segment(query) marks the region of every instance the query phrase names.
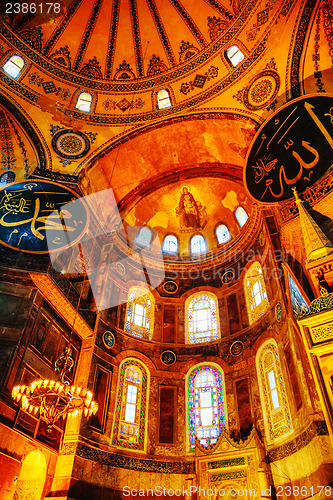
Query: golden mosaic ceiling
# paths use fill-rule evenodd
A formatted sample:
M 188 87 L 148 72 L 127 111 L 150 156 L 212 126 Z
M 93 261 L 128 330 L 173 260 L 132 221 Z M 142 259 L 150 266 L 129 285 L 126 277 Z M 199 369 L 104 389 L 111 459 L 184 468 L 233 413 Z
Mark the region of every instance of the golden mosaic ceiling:
M 189 60 L 199 53 L 205 53 L 208 47 L 231 27 L 241 23 L 246 24 L 247 17 L 251 15 L 255 4 L 243 11 L 243 0 L 234 0 L 231 6 L 229 0 L 132 0 L 61 0 L 59 14 L 51 10 L 49 14 L 38 9 L 36 14 L 8 14 L 7 21 L 11 28 L 40 53 L 72 71 L 91 78 L 111 80 L 130 80 L 153 76 L 171 69 Z

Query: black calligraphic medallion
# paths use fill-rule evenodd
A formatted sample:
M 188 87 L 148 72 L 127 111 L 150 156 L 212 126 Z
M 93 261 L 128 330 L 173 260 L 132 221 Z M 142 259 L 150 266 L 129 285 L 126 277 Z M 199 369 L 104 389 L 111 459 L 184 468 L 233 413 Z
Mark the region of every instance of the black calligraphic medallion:
M 105 346 L 106 347 L 110 349 L 111 348 L 115 345 L 115 337 L 113 333 L 109 331 L 105 331 L 103 335 L 103 342 Z
M 176 360 L 176 355 L 173 351 L 169 350 L 165 350 L 161 355 L 160 358 L 163 364 L 168 365 L 172 365 Z
M 173 281 L 167 281 L 163 284 L 163 288 L 166 293 L 172 294 L 177 292 L 178 290 L 178 286 L 177 282 Z
M 34 253 L 46 253 L 58 251 L 77 242 L 85 232 L 88 220 L 88 213 L 84 203 L 75 192 L 63 185 L 49 181 L 26 181 L 6 185 L 0 191 L 0 243 L 15 250 Z
M 264 203 L 275 203 L 289 199 L 293 196 L 292 188 L 296 187 L 298 192 L 302 192 L 308 187 L 314 184 L 333 164 L 333 96 L 311 94 L 294 100 L 282 107 L 275 113 L 261 126 L 255 137 L 248 154 L 244 176 L 244 181 L 249 192 L 257 200 Z

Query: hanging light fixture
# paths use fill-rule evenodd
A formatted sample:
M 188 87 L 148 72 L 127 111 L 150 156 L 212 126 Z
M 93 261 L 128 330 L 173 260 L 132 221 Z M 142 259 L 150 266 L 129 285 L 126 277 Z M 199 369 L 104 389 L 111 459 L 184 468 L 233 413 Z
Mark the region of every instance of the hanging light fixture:
M 12 396 L 15 401 L 20 404 L 23 410 L 35 415 L 39 413 L 46 421 L 48 429 L 47 432 L 51 433 L 51 427 L 61 418 L 65 419 L 68 416 L 76 417 L 82 415 L 88 417 L 97 412 L 98 408 L 98 403 L 92 400 L 93 394 L 87 389 L 70 385 L 68 381 L 65 381 L 65 375 L 71 371 L 74 365 L 74 361 L 72 357 L 72 350 L 70 346 L 67 346 L 64 351 L 55 362 L 55 370 L 59 375 L 59 381 L 44 379 L 34 380 L 29 386 L 23 385 L 15 386 L 12 391 Z

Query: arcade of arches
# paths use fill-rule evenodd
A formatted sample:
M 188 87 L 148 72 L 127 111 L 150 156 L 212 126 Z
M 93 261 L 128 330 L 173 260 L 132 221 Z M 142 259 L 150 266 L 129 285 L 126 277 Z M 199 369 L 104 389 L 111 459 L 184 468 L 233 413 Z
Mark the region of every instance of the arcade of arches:
M 210 500 L 248 498 L 333 498 L 333 193 L 332 154 L 326 155 L 322 176 L 316 175 L 317 152 L 304 138 L 304 160 L 294 150 L 293 154 L 305 168 L 291 181 L 290 165 L 283 166 L 285 190 L 294 182 L 309 182 L 282 201 L 267 203 L 255 197 L 246 182 L 247 159 L 258 130 L 296 99 L 330 96 L 333 91 L 332 2 L 325 0 L 63 0 L 53 3 L 7 3 L 0 18 L 0 499 L 37 500 L 45 498 L 79 500 L 133 498 L 137 496 Z M 48 427 L 42 415 L 25 411 L 11 396 L 14 385 L 27 385 L 37 378 L 56 380 L 55 362 L 70 344 L 74 366 L 65 374 L 69 383 L 91 390 L 99 408 L 95 415 L 63 418 Z M 326 129 L 308 105 L 327 147 L 332 145 L 333 106 L 327 109 Z M 278 175 L 275 160 L 266 153 L 257 177 Z M 300 138 L 306 127 L 295 119 L 292 125 Z M 285 153 L 294 142 L 277 143 Z M 274 192 L 267 178 L 266 191 Z

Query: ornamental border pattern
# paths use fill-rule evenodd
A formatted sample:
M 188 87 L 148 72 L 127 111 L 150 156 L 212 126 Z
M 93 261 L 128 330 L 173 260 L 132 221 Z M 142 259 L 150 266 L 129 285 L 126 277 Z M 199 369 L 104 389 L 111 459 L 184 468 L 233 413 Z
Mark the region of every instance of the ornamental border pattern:
M 327 426 L 325 421 L 313 421 L 305 431 L 300 435 L 290 442 L 271 450 L 267 453 L 267 458 L 269 462 L 274 462 L 285 458 L 293 454 L 302 449 L 306 446 L 317 436 L 321 436 L 328 435 L 328 431 Z
M 109 466 L 139 471 L 158 473 L 177 474 L 191 474 L 195 473 L 195 461 L 187 462 L 160 461 L 151 459 L 144 459 L 115 454 L 91 447 L 79 442 L 76 453 L 79 457 L 101 463 Z
M 36 132 L 32 126 L 25 117 L 18 107 L 14 105 L 6 98 L 4 94 L 0 92 L 0 103 L 4 108 L 7 111 L 13 115 L 18 122 L 19 122 L 23 129 L 28 135 L 36 151 L 37 156 L 39 160 L 40 165 L 39 166 L 42 171 L 46 170 L 46 157 L 45 153 L 44 148 Z
M 107 81 L 100 82 L 91 80 L 80 75 L 68 73 L 65 68 L 54 67 L 54 62 L 48 61 L 45 56 L 39 54 L 27 44 L 20 40 L 19 36 L 12 32 L 7 24 L 0 20 L 0 31 L 8 42 L 25 55 L 36 64 L 47 71 L 54 76 L 84 87 L 107 92 L 127 92 L 131 93 L 154 88 L 159 85 L 181 78 L 185 75 L 194 71 L 221 50 L 225 44 L 235 37 L 242 28 L 245 20 L 255 8 L 259 0 L 250 0 L 236 21 L 232 29 L 227 31 L 222 38 L 218 39 L 215 43 L 209 45 L 205 51 L 199 53 L 197 57 L 181 67 L 173 69 L 159 75 L 155 78 L 150 78 L 145 81 L 135 82 L 132 81 L 126 84 L 117 82 L 111 83 Z
M 317 0 L 308 0 L 303 10 L 300 21 L 296 36 L 292 58 L 291 68 L 290 75 L 290 86 L 291 99 L 301 96 L 301 91 L 299 79 L 300 66 L 301 56 L 308 27 L 311 16 Z

